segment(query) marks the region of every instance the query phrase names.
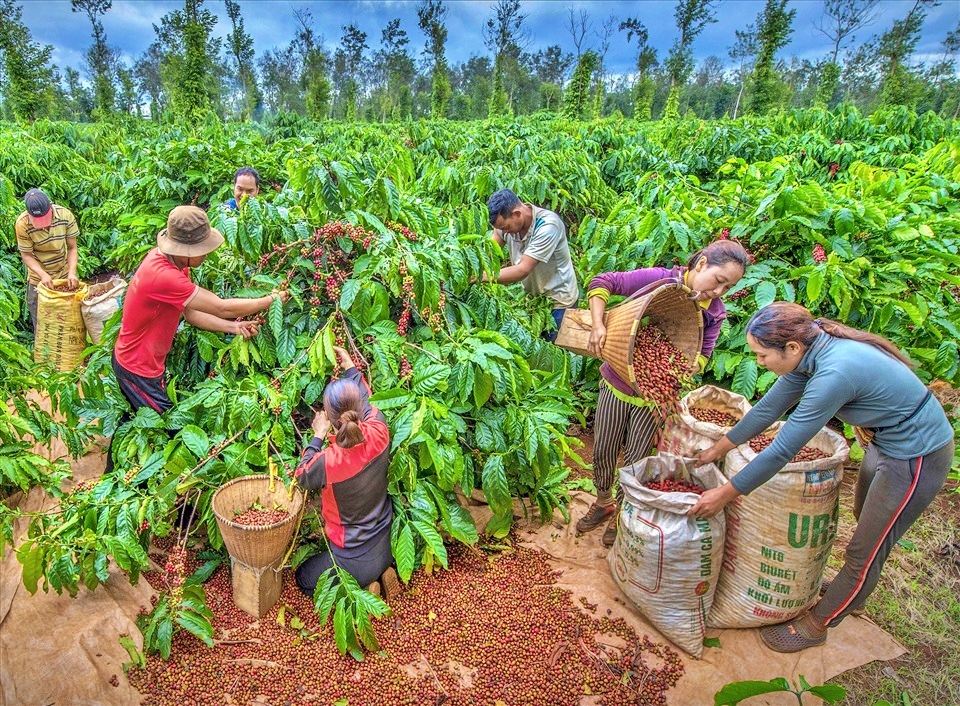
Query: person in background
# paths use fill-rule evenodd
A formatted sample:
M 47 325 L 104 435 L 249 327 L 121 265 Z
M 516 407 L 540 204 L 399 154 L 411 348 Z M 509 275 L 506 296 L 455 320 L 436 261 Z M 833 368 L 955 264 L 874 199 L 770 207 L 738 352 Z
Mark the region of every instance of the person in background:
M 552 314 L 556 329 L 544 335 L 547 340 L 554 341 L 565 309 L 576 305 L 579 298 L 579 288 L 568 245 L 565 226 L 557 213 L 521 201 L 512 190 L 503 189 L 494 193 L 488 200 L 489 223 L 494 229 L 492 237 L 501 247 L 507 247 L 511 264 L 500 270 L 494 281 L 503 284 L 521 282 L 527 294 L 533 296 L 544 295 L 554 303 Z
M 313 595 L 319 577 L 335 563 L 374 593 L 380 593 L 381 583 L 385 597 L 389 602 L 400 588 L 393 564 L 390 536 L 393 508 L 387 489 L 387 474 L 390 461 L 390 435 L 384 414 L 369 403 L 370 388 L 345 349 L 334 347 L 344 372 L 340 379 L 332 380 L 324 390 L 322 411 L 316 413 L 312 423 L 314 435 L 304 451 L 295 473 L 296 482 L 306 490 L 319 490 L 322 517 L 329 549 L 304 561 L 296 570 L 296 584 L 306 595 Z
M 46 287 L 51 287 L 54 279 L 66 279 L 68 286 L 75 289 L 80 285 L 77 276 L 78 255 L 77 242 L 79 231 L 75 217 L 69 209 L 51 202 L 47 195 L 40 189 L 29 189 L 24 198 L 26 209 L 15 221 L 15 231 L 19 253 L 27 269 L 26 302 L 34 332 L 36 332 L 38 299 L 37 285 L 42 284 Z
M 600 358 L 606 341 L 606 329 L 603 322 L 607 301 L 611 295 L 629 296 L 654 283 L 680 282 L 695 291 L 704 321 L 703 340 L 698 361 L 701 372 L 715 346 L 727 310 L 720 298 L 742 279 L 749 264 L 749 255 L 739 242 L 724 239 L 712 242 L 691 256 L 686 267 L 663 268 L 659 267 L 601 274 L 591 279 L 587 295 L 591 313 L 592 329 L 587 348 Z M 620 378 L 609 363 L 604 363 L 600 370 L 602 378 L 594 424 L 595 439 L 593 469 L 597 500 L 577 523 L 577 531 L 586 533 L 607 522 L 601 541 L 604 546 L 613 546 L 617 531 L 617 505 L 612 492 L 619 453 L 624 452 L 624 464 L 633 464 L 649 454 L 664 417 L 645 400 L 638 396 L 629 383 Z
M 223 205 L 229 210 L 234 211 L 238 210 L 240 204 L 244 203 L 244 197 L 249 198 L 258 196 L 260 191 L 260 177 L 256 169 L 247 165 L 237 170 L 234 177 L 233 194 L 233 198 Z
M 699 463 L 713 462 L 768 428 L 788 410 L 794 408 L 775 440 L 725 485 L 705 492 L 687 514 L 705 518 L 721 512 L 728 502 L 757 488 L 778 473 L 834 416 L 864 430 L 865 452 L 857 478 L 853 511 L 858 524 L 845 550 L 843 567 L 811 610 L 798 618 L 761 629 L 761 639 L 776 652 L 795 652 L 826 642 L 828 628 L 837 626 L 846 616 L 860 609 L 875 588 L 890 551 L 942 488 L 954 456 L 954 432 L 940 404 L 911 369 L 911 362 L 888 339 L 824 318 L 815 319 L 807 309 L 795 303 L 775 302 L 758 311 L 746 325 L 746 338 L 760 365 L 780 376 L 768 392 L 727 434 L 697 456 Z
M 167 227 L 158 234 L 156 247 L 147 254 L 132 278 L 124 299 L 120 331 L 114 349 L 112 363 L 120 389 L 134 411 L 148 405 L 160 414 L 172 407 L 164 382 L 165 364 L 181 319 L 200 329 L 252 338 L 259 332 L 254 322 L 236 320 L 268 309 L 275 299 L 285 302 L 289 297 L 288 291 L 275 292 L 260 297 L 224 299 L 192 282 L 189 270 L 200 266 L 211 252 L 224 243 L 221 233 L 211 227 L 206 213 L 196 206 L 178 206 L 169 213 Z M 112 443 L 106 468 L 110 471 L 113 462 Z

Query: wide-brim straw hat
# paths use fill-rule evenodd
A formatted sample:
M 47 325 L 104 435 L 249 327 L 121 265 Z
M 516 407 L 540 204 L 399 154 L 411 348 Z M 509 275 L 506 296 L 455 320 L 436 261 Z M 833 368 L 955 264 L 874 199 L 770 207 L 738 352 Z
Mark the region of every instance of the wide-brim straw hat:
M 224 244 L 224 236 L 216 229 L 211 227 L 206 212 L 195 206 L 178 206 L 169 213 L 167 227 L 159 232 L 157 238 L 158 248 L 163 254 L 180 257 L 199 257 L 208 254 Z

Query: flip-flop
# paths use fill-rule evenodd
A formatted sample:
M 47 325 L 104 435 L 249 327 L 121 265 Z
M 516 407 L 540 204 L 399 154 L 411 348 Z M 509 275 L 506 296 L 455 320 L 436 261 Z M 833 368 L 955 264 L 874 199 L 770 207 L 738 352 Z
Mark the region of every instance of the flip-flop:
M 763 627 L 760 631 L 761 639 L 771 650 L 782 653 L 791 653 L 825 644 L 827 637 L 826 632 L 818 637 L 810 637 L 804 634 L 799 626 L 800 619 L 795 619 L 781 624 Z

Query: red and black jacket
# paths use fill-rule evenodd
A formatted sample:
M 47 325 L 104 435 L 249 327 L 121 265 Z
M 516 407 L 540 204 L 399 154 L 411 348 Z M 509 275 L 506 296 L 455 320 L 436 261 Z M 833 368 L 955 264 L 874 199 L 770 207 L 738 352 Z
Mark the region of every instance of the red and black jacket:
M 390 446 L 389 430 L 383 414 L 369 403 L 369 387 L 355 366 L 344 373 L 343 378 L 355 382 L 361 391 L 362 417 L 359 425 L 364 437 L 363 442 L 349 449 L 338 447 L 333 433 L 329 437 L 330 446 L 321 450 L 323 440 L 315 436 L 305 450 L 296 471 L 297 483 L 306 490 L 321 490 L 321 510 L 325 525 L 325 533 L 337 555 L 350 557 L 363 554 L 368 543 L 389 531 L 393 513 L 391 501 L 387 493 L 387 476 Z

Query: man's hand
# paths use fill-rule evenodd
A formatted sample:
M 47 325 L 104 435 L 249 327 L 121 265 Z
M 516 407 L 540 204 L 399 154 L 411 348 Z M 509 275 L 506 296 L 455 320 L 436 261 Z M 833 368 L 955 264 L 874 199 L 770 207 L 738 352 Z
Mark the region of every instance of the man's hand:
M 591 331 L 587 346 L 589 351 L 596 356 L 600 357 L 605 344 L 606 334 L 606 327 L 602 324 L 594 325 Z
M 331 423 L 326 414 L 324 409 L 315 414 L 311 425 L 314 432 L 314 436 L 321 439 L 325 438 L 331 427 Z
M 40 284 L 49 289 L 52 289 L 53 285 L 53 278 L 48 274 L 44 272 L 40 277 Z
M 284 288 L 280 290 L 276 290 L 272 293 L 276 295 L 280 298 L 281 303 L 286 303 L 290 298 L 290 292 Z
M 68 286 L 72 289 L 76 289 L 80 286 L 80 282 L 75 273 L 71 273 L 67 275 L 67 280 Z
M 256 323 L 248 321 L 242 321 L 240 322 L 236 322 L 236 328 L 235 335 L 240 335 L 245 339 L 249 339 L 257 335 L 259 328 Z

